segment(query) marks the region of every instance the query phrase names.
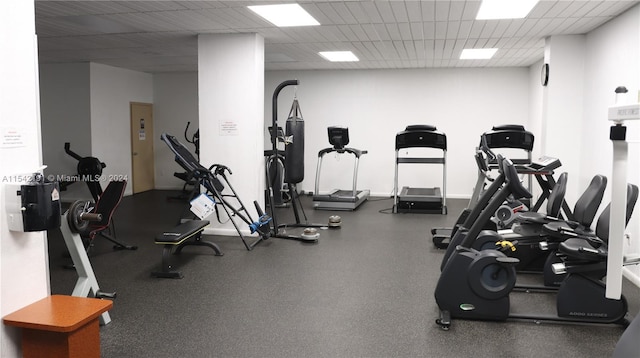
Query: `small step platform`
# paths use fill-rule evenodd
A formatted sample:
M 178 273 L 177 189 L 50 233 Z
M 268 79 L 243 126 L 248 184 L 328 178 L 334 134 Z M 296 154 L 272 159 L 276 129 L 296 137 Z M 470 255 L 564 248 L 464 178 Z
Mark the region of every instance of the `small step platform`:
M 56 357 L 81 358 L 100 358 L 100 338 L 99 317 L 114 306 L 112 301 L 93 298 L 58 295 L 53 295 L 44 298 L 5 316 L 3 320 L 5 325 L 22 328 L 22 357 L 27 358 Z
M 162 233 L 155 238 L 155 244 L 163 245 L 163 249 L 161 267 L 160 271 L 151 272 L 152 277 L 167 278 L 183 278 L 182 272 L 174 270 L 171 264 L 171 254 L 180 254 L 184 247 L 193 245 L 200 246 L 207 246 L 213 249 L 216 256 L 222 256 L 223 254 L 218 246 L 214 243 L 202 240 L 201 235 L 204 229 L 210 222 L 207 220 L 192 220 L 181 224 L 168 231 Z

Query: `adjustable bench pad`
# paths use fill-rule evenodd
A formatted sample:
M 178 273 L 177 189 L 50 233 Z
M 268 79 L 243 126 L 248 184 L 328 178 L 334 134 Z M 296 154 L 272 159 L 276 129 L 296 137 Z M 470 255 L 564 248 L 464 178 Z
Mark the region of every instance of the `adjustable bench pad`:
M 174 270 L 170 258 L 175 248 L 175 254 L 179 254 L 184 247 L 190 245 L 207 246 L 213 249 L 216 256 L 222 256 L 222 253 L 217 245 L 214 243 L 206 241 L 200 239 L 200 235 L 204 229 L 210 222 L 206 220 L 192 220 L 179 225 L 168 231 L 162 233 L 155 238 L 155 244 L 163 245 L 162 259 L 161 264 L 161 271 L 152 272 L 152 277 L 171 278 L 183 278 L 182 274 L 178 271 Z
M 203 231 L 206 226 L 210 223 L 208 220 L 192 220 L 181 224 L 170 230 L 162 233 L 155 238 L 155 243 L 165 245 L 178 245 L 195 235 Z

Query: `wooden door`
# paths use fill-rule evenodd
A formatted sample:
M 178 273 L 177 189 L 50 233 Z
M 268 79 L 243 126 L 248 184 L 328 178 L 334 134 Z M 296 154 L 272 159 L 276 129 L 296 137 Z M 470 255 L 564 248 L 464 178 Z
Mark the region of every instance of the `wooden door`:
M 130 102 L 131 124 L 131 145 L 132 151 L 131 155 L 132 161 L 132 189 L 134 194 L 150 190 L 154 188 L 154 155 L 153 142 L 154 138 L 153 127 L 153 109 L 152 104 Z

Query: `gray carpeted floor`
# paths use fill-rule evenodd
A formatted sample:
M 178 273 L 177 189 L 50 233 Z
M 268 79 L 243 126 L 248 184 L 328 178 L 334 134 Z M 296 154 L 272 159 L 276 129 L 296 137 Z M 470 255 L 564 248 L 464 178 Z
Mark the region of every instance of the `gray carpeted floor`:
M 451 225 L 467 202 L 462 200 L 449 200 L 449 215 L 407 214 L 389 214 L 391 199 L 370 200 L 354 212 L 339 212 L 343 220 L 342 229 L 322 230 L 318 245 L 272 238 L 247 252 L 238 237 L 204 237 L 219 244 L 225 256 L 218 257 L 207 247 L 188 247 L 174 260 L 184 279 L 157 279 L 149 276 L 160 264 L 162 248 L 152 241 L 157 234 L 174 226 L 186 203 L 166 200 L 176 192 L 151 191 L 125 198 L 115 216 L 118 239 L 139 246 L 138 251 L 113 251 L 108 241 L 98 238 L 91 252 L 91 262 L 103 291 L 118 291 L 111 314 L 112 322 L 101 328 L 102 356 L 106 358 L 135 357 L 496 357 L 609 357 L 623 329 L 616 326 L 584 326 L 524 321 L 492 322 L 455 320 L 450 331 L 443 331 L 434 323 L 439 313 L 433 295 L 443 251 L 433 248 L 430 228 Z M 69 262 L 59 232 L 51 232 L 49 236 L 52 294 L 71 294 L 76 278 L 75 271 L 62 268 Z M 555 313 L 554 294 L 512 293 L 512 312 Z M 325 223 L 334 212 L 312 210 L 309 198 L 303 200 L 309 221 Z M 639 311 L 640 290 L 625 282 L 625 290 L 633 315 Z M 278 209 L 281 224 L 291 217 L 290 209 Z

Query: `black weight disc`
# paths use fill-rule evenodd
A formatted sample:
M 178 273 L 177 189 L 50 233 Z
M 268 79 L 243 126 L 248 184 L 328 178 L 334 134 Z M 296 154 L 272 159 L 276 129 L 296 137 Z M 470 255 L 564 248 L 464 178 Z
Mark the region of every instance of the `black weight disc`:
M 496 257 L 505 257 L 504 253 L 494 250 L 484 250 L 481 255 L 473 261 L 469 268 L 468 283 L 475 294 L 486 299 L 498 299 L 509 294 L 515 285 L 516 275 L 514 266 L 507 264 L 496 262 Z
M 89 225 L 89 221 L 84 221 L 80 219 L 81 215 L 85 210 L 85 206 L 87 202 L 80 200 L 72 203 L 67 213 L 67 220 L 70 228 L 72 232 L 76 233 L 80 233 L 86 231 Z

